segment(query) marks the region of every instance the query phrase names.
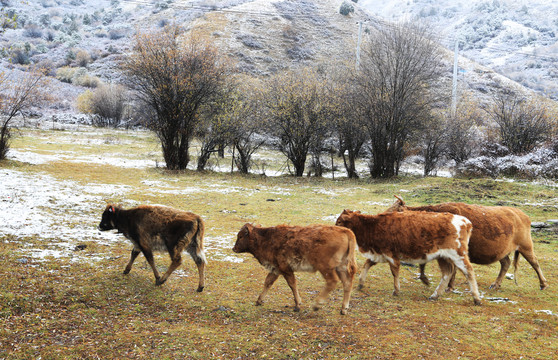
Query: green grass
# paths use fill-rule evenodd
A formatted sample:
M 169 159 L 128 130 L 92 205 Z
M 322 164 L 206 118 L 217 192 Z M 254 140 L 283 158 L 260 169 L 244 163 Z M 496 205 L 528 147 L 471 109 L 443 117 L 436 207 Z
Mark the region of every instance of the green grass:
M 190 258 L 185 257 L 182 267 L 184 277 L 174 273 L 163 286 L 156 288 L 151 270 L 141 256 L 129 275 L 122 275 L 132 247 L 124 241 L 105 245 L 87 240 L 82 259 L 102 255 L 100 260 L 74 261 L 69 257 L 37 259 L 24 255 L 23 249 L 49 247 L 41 236 L 0 235 L 0 359 L 156 358 L 161 359 L 253 358 L 264 359 L 415 359 L 419 358 L 476 359 L 550 359 L 558 352 L 558 235 L 555 229 L 533 233 L 536 252 L 550 287 L 540 292 L 535 273 L 523 258 L 517 274 L 518 285 L 506 279 L 500 291 L 487 290 L 499 271 L 499 264 L 475 267 L 479 287 L 485 298 L 481 307 L 474 306 L 463 277 L 458 274 L 458 293 L 447 294 L 435 303 L 427 299 L 441 276 L 435 263 L 426 267 L 433 284 L 429 289 L 416 279 L 417 268 L 403 267 L 401 271 L 401 295 L 392 297 L 393 281 L 388 266 L 381 264 L 372 268 L 362 291 L 354 290 L 349 315 L 339 316 L 342 293 L 339 285 L 323 308 L 316 312 L 310 308 L 324 282 L 318 274 L 298 273 L 297 277 L 303 303 L 300 313 L 293 312 L 292 293 L 282 278 L 270 290 L 265 305 L 257 307 L 254 303 L 262 287 L 266 272 L 250 255 L 242 255 L 242 263 L 220 262 L 221 256 L 208 251 L 207 286 L 203 293 L 197 293 L 197 272 Z M 63 159 L 37 166 L 11 161 L 0 162 L 0 167 L 35 175 L 49 175 L 60 181 L 70 181 L 81 185 L 92 184 L 127 185 L 126 191 L 107 197 L 101 192 L 85 211 L 87 226 L 94 230 L 106 202 L 163 204 L 199 213 L 206 222 L 206 239 L 229 238 L 229 249 L 234 244 L 236 233 L 246 221 L 268 226 L 284 223 L 296 224 L 331 223 L 344 208 L 377 214 L 393 201 L 393 194 L 400 194 L 411 205 L 448 201 L 461 201 L 489 205 L 508 205 L 520 207 L 535 221 L 558 218 L 556 187 L 524 182 L 497 181 L 489 179 L 457 179 L 404 177 L 386 181 L 277 177 L 245 176 L 208 172 L 169 172 L 160 168 L 132 169 L 89 163 L 76 163 Z M 13 143 L 15 150 L 51 154 L 61 149 L 79 156 L 109 153 L 136 159 L 160 157 L 156 141 L 147 133 L 83 129 L 75 132 L 23 129 Z M 166 255 L 158 255 L 155 261 L 162 271 L 170 263 Z M 501 303 L 489 302 L 487 297 L 502 297 L 512 301 Z M 109 136 L 115 139 L 99 145 L 86 144 Z M 268 149 L 265 156 L 276 156 L 280 164 L 284 160 Z M 45 211 L 51 213 L 61 210 L 46 206 Z M 67 226 L 76 226 L 75 220 L 68 219 Z M 361 265 L 365 259 L 358 253 L 357 260 Z M 554 315 L 545 314 L 539 310 L 551 310 Z M 219 250 L 233 256 L 227 248 Z

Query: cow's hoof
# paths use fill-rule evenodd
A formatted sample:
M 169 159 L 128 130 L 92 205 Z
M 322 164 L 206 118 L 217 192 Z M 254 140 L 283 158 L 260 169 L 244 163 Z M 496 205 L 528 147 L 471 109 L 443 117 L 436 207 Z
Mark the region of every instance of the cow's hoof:
M 126 275 L 130 273 L 131 269 L 125 269 L 123 272 L 124 275 Z
M 346 315 L 347 313 L 347 309 L 343 308 L 342 310 L 341 308 L 340 314 L 342 315 Z
M 474 303 L 476 306 L 480 306 L 482 304 L 480 300 L 481 299 L 474 299 Z
M 399 292 L 397 291 L 395 291 L 391 294 L 394 296 L 399 296 Z
M 540 290 L 546 290 L 544 289 L 548 288 L 548 284 L 544 283 L 546 284 L 542 284 L 540 287 Z
M 357 290 L 362 291 L 364 287 L 364 285 L 363 284 L 359 284 L 357 288 Z
M 160 285 L 164 284 L 165 280 L 157 279 L 156 280 L 155 285 L 158 286 L 162 286 Z
M 438 296 L 436 295 L 431 295 L 428 299 L 432 301 L 436 301 L 438 300 Z
M 316 311 L 320 310 L 321 307 L 316 305 L 314 307 L 313 305 L 313 310 Z
M 255 302 L 255 305 L 258 306 L 262 306 L 263 305 L 263 301 L 258 300 L 258 301 Z
M 204 290 L 204 286 L 199 286 L 196 291 L 198 292 L 202 292 Z
M 293 310 L 295 312 L 300 312 L 300 307 L 296 306 L 295 306 Z
M 489 289 L 494 290 L 498 290 L 500 287 L 500 285 L 495 283 L 491 284 L 489 287 Z

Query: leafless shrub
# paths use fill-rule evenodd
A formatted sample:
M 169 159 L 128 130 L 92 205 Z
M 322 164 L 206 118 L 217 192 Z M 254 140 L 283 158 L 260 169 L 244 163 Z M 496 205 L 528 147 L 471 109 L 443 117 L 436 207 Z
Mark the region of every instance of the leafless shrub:
M 528 153 L 537 145 L 549 138 L 551 127 L 551 123 L 546 108 L 539 98 L 528 98 L 510 91 L 504 91 L 496 95 L 493 100 L 492 104 L 485 108 L 490 117 L 498 124 L 501 142 L 514 154 Z
M 15 116 L 23 114 L 24 111 L 32 106 L 35 106 L 48 99 L 47 84 L 43 72 L 38 69 L 29 73 L 26 73 L 16 79 L 8 77 L 5 73 L 0 74 L 0 160 L 5 159 L 8 151 L 11 137 L 11 123 Z
M 108 85 L 103 85 L 97 88 L 93 93 L 90 99 L 90 110 L 92 114 L 96 115 L 94 122 L 97 126 L 111 126 L 115 127 L 119 125 L 122 119 L 124 113 L 126 98 L 126 90 L 122 85 L 110 84 Z

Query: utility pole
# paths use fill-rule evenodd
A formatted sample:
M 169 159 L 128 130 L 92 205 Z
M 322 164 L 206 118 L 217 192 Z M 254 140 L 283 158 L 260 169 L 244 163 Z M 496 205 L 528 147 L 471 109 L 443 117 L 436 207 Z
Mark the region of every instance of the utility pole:
M 453 74 L 452 95 L 451 113 L 452 117 L 455 117 L 456 113 L 457 99 L 457 84 L 458 62 L 458 58 L 459 40 L 456 40 L 455 46 L 454 61 Z
M 360 57 L 360 50 L 362 35 L 362 28 L 363 24 L 362 21 L 360 21 L 358 22 L 359 26 L 358 33 L 358 38 L 356 52 L 356 67 L 357 71 L 359 69 Z

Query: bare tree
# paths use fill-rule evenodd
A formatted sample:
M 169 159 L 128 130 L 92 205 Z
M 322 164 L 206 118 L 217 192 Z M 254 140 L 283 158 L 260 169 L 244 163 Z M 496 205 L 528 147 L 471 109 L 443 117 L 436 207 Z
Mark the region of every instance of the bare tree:
M 239 119 L 234 116 L 234 109 L 237 101 L 234 86 L 231 82 L 229 87 L 213 102 L 207 105 L 200 114 L 201 120 L 195 135 L 201 140 L 200 152 L 198 157 L 197 168 L 198 171 L 204 171 L 212 153 L 218 152 L 231 142 L 235 129 L 238 125 Z
M 398 174 L 399 167 L 404 155 L 404 148 L 413 133 L 422 127 L 433 105 L 439 100 L 432 88 L 440 80 L 442 73 L 441 59 L 442 54 L 438 46 L 432 40 L 432 36 L 426 27 L 407 24 L 384 26 L 372 34 L 367 44 L 363 48 L 361 60 L 360 73 L 357 77 L 358 96 L 357 103 L 370 137 L 372 157 L 370 167 L 371 177 L 390 177 Z
M 264 133 L 264 124 L 260 121 L 263 117 L 260 104 L 260 100 L 253 90 L 253 86 L 246 85 L 239 90 L 237 99 L 231 115 L 237 119 L 235 122 L 236 126 L 232 134 L 233 154 L 234 161 L 236 166 L 241 173 L 247 174 L 252 166 L 252 155 L 266 142 L 260 134 Z M 246 79 L 243 84 L 250 84 Z
M 4 73 L 0 73 L 0 160 L 5 159 L 10 146 L 12 120 L 18 115 L 23 115 L 23 112 L 33 106 L 35 106 L 48 99 L 49 92 L 46 89 L 47 84 L 42 70 L 34 70 L 28 73 L 23 73 L 15 79 Z
M 482 124 L 482 115 L 479 104 L 473 99 L 470 94 L 464 94 L 458 103 L 454 117 L 446 114 L 446 131 L 447 135 L 446 142 L 446 158 L 454 160 L 457 166 L 467 160 L 479 150 L 480 144 L 485 140 L 478 131 L 478 127 Z
M 308 154 L 311 146 L 316 146 L 327 130 L 327 124 L 331 116 L 326 94 L 326 89 L 323 85 L 322 75 L 311 69 L 304 70 L 276 76 L 269 81 L 263 100 L 263 105 L 266 109 L 272 132 L 279 140 L 279 148 L 293 164 L 296 176 L 303 176 Z
M 446 152 L 447 141 L 446 143 L 447 136 L 448 122 L 441 116 L 433 115 L 425 124 L 425 131 L 421 131 L 421 138 L 420 142 L 421 152 L 424 159 L 424 168 L 423 175 L 426 176 L 432 175 L 439 165 L 439 164 Z
M 147 125 L 156 133 L 160 140 L 167 168 L 173 170 L 181 170 L 186 168 L 189 162 L 189 147 L 199 121 L 202 108 L 219 97 L 230 68 L 225 60 L 220 57 L 216 48 L 206 40 L 191 33 L 184 37 L 178 26 L 167 26 L 159 31 L 146 34 L 140 33 L 136 36 L 133 52 L 123 61 L 122 68 L 127 77 L 128 83 L 136 92 L 141 100 L 151 108 L 155 116 Z
M 339 64 L 337 67 L 336 78 L 330 91 L 333 99 L 332 102 L 337 103 L 334 122 L 334 128 L 339 144 L 339 155 L 342 157 L 345 169 L 349 178 L 359 178 L 356 168 L 356 159 L 358 158 L 363 147 L 368 138 L 364 120 L 360 113 L 355 107 L 356 100 L 359 96 L 358 92 L 358 88 L 354 86 L 355 82 L 355 73 Z
M 485 109 L 490 117 L 498 124 L 501 142 L 505 146 L 514 154 L 520 154 L 529 152 L 539 143 L 547 139 L 551 125 L 546 108 L 539 98 L 533 97 L 529 98 L 519 94 L 510 91 L 506 91 L 498 94 L 494 97 L 493 102 Z

